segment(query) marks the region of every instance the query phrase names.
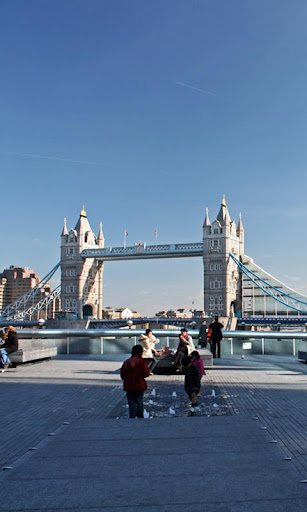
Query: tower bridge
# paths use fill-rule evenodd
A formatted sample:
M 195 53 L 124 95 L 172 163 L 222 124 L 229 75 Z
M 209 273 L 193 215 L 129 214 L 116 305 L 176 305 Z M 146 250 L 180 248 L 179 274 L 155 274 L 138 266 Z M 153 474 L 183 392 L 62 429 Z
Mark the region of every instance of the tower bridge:
M 102 318 L 103 294 L 103 271 L 105 262 L 128 260 L 148 260 L 160 258 L 193 258 L 198 257 L 203 259 L 203 269 L 204 311 L 209 315 L 218 315 L 224 317 L 261 318 L 265 317 L 284 318 L 307 316 L 307 298 L 281 282 L 257 265 L 244 251 L 244 230 L 241 213 L 237 223 L 232 220 L 224 196 L 217 217 L 211 223 L 207 207 L 203 225 L 201 242 L 151 245 L 140 242 L 133 246 L 125 247 L 106 247 L 101 222 L 97 236 L 92 229 L 84 207 L 81 212 L 75 228 L 68 231 L 65 218 L 61 238 L 61 262 L 37 285 L 41 287 L 59 266 L 61 270 L 61 287 L 54 292 L 61 296 L 61 310 L 75 312 L 79 318 L 90 317 Z M 31 306 L 31 301 L 35 290 L 28 293 L 1 312 L 1 319 L 18 318 L 31 319 L 33 313 L 44 307 L 49 301 L 45 298 L 45 304 Z

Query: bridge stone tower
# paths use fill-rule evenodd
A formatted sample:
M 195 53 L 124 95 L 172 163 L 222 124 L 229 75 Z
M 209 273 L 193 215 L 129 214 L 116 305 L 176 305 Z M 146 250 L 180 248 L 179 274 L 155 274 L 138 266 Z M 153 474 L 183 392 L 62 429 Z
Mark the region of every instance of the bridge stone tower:
M 72 311 L 76 313 L 80 319 L 90 316 L 98 318 L 102 318 L 102 289 L 103 263 L 92 258 L 82 259 L 81 252 L 85 249 L 104 248 L 104 239 L 101 222 L 98 236 L 95 235 L 91 228 L 84 208 L 83 208 L 76 226 L 68 232 L 65 218 L 63 229 L 61 236 L 61 308 L 65 311 Z
M 203 252 L 204 274 L 204 310 L 209 315 L 216 315 L 224 317 L 229 317 L 239 313 L 241 309 L 241 282 L 238 268 L 234 261 L 228 256 L 230 252 L 239 259 L 244 253 L 244 230 L 240 213 L 238 225 L 231 219 L 224 195 L 217 218 L 211 223 L 209 217 L 209 212 L 207 207 L 205 220 L 203 226 Z

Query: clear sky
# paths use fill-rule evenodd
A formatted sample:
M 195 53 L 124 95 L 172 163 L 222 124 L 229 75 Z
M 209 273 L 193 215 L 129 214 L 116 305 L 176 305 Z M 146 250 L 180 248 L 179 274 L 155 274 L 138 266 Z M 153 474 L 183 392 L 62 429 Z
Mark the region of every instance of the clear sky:
M 260 266 L 299 291 L 307 292 L 306 258 L 307 248 L 306 230 L 307 212 L 306 195 L 307 31 L 307 1 L 301 0 L 3 0 L 0 4 L 0 101 L 1 237 L 0 270 L 12 264 L 28 266 L 44 276 L 59 260 L 60 234 L 65 216 L 69 228 L 75 225 L 84 204 L 92 227 L 96 232 L 102 220 L 107 247 L 122 245 L 124 229 L 129 233 L 127 244 L 132 245 L 139 240 L 154 243 L 154 229 L 158 228 L 158 243 L 201 241 L 205 207 L 209 206 L 211 221 L 216 217 L 224 192 L 231 216 L 237 220 L 242 211 L 246 240 L 246 252 Z M 144 262 L 119 262 L 105 264 L 104 306 L 128 306 L 147 314 L 169 307 L 202 307 L 203 268 L 199 259 Z

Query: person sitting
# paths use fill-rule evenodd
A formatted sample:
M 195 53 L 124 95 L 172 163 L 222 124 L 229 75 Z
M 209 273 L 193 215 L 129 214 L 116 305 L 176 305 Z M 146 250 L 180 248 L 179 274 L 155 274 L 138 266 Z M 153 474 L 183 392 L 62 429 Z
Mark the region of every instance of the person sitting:
M 159 342 L 158 341 L 153 334 L 151 329 L 146 329 L 145 334 L 140 335 L 139 342 L 143 348 L 143 352 L 142 356 L 145 360 L 152 375 L 157 362 L 156 356 L 158 353 L 155 348 L 155 344 Z
M 11 362 L 9 358 L 9 354 L 18 350 L 18 338 L 16 330 L 13 326 L 5 327 L 4 339 L 4 343 L 0 346 L 0 356 L 1 362 L 2 372 L 6 370 L 10 366 Z
M 179 338 L 179 342 L 175 356 L 174 362 L 176 366 L 176 372 L 182 372 L 183 366 L 187 366 L 187 358 L 195 348 L 192 338 L 188 333 L 187 328 L 182 328 Z

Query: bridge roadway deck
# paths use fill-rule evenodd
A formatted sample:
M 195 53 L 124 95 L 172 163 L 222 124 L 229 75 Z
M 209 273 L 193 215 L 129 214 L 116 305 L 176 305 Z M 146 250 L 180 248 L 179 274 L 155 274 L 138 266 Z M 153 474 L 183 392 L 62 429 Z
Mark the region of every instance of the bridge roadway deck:
M 249 356 L 244 360 L 235 357 L 218 360 L 204 378 L 200 408 L 195 417 L 188 417 L 187 399 L 183 390 L 183 376 L 154 376 L 149 379 L 149 389 L 145 396 L 145 406 L 153 418 L 148 420 L 128 420 L 126 405 L 118 372 L 122 358 L 108 360 L 104 357 L 62 356 L 51 361 L 20 367 L 0 375 L 1 395 L 1 412 L 0 465 L 14 468 L 0 473 L 1 496 L 0 511 L 92 511 L 129 512 L 140 510 L 147 512 L 201 512 L 260 512 L 301 512 L 307 510 L 307 484 L 301 483 L 307 476 L 307 410 L 306 403 L 307 365 L 287 356 Z M 168 414 L 170 405 L 175 411 L 175 415 Z M 157 396 L 151 394 L 154 388 Z

